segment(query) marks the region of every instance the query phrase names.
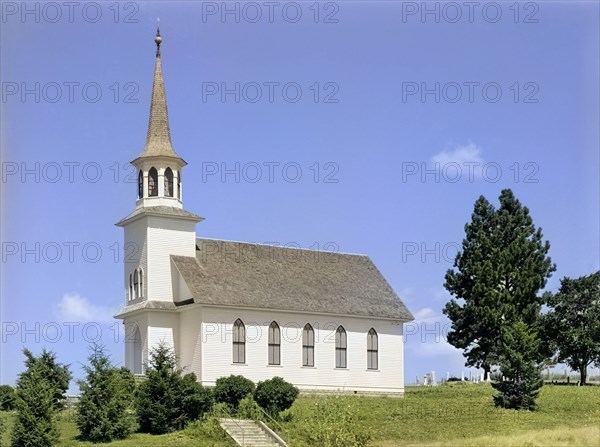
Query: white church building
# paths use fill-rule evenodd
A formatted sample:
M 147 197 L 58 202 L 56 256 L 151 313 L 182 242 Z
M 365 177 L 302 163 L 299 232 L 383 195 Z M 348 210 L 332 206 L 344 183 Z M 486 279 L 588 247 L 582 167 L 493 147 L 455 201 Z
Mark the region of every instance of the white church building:
M 404 394 L 403 324 L 414 318 L 368 256 L 278 247 L 248 243 L 198 238 L 195 227 L 203 218 L 184 209 L 181 171 L 187 163 L 172 149 L 160 53 L 161 36 L 156 32 L 156 59 L 146 144 L 141 154 L 131 162 L 138 170 L 138 193 L 134 211 L 116 224 L 124 229 L 124 247 L 136 247 L 135 255 L 126 259 L 124 273 L 125 304 L 116 317 L 125 324 L 125 365 L 136 374 L 143 374 L 150 351 L 161 343 L 171 346 L 185 372 L 194 372 L 203 385 L 212 386 L 219 377 L 240 374 L 256 382 L 279 376 L 294 384 L 302 391 Z

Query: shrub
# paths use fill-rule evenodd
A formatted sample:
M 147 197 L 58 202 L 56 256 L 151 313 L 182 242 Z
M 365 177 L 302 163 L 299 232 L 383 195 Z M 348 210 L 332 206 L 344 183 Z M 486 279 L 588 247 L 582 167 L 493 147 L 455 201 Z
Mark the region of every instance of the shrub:
M 237 413 L 238 418 L 257 420 L 261 419 L 262 415 L 262 411 L 250 394 L 240 401 Z
M 11 386 L 7 385 L 0 385 L 0 411 L 9 411 L 14 409 L 15 405 L 15 394 L 14 390 Z
M 83 440 L 94 442 L 108 442 L 118 439 L 125 439 L 133 431 L 134 418 L 128 411 L 132 398 L 135 385 L 133 375 L 126 369 L 118 369 L 113 366 L 102 347 L 94 346 L 88 359 L 90 364 L 83 367 L 86 373 L 86 379 L 78 381 L 81 394 L 75 419 Z
M 177 367 L 175 356 L 170 348 L 161 344 L 149 354 L 151 359 L 146 371 L 146 380 L 140 383 L 135 394 L 135 403 L 140 431 L 155 434 L 162 434 L 184 428 L 189 422 L 202 416 L 210 407 L 212 400 L 211 393 L 196 382 L 196 377 L 193 373 L 182 377 L 182 371 Z
M 248 395 L 253 393 L 255 386 L 252 381 L 240 375 L 229 375 L 231 376 L 218 378 L 214 390 L 215 401 L 227 404 L 231 411 L 237 411 L 240 401 Z
M 58 368 L 60 373 L 67 373 L 61 377 L 70 376 L 67 368 L 56 363 L 54 354 L 44 351 L 40 357 L 36 357 L 27 350 L 23 350 L 27 358 L 25 362 L 27 369 L 19 376 L 15 393 L 15 407 L 17 412 L 11 438 L 11 447 L 50 447 L 58 443 L 59 435 L 57 420 L 57 408 L 59 401 L 56 396 L 62 396 L 62 390 L 58 388 L 52 371 L 48 368 L 49 364 L 48 360 Z
M 449 377 L 447 380 L 447 382 L 458 382 L 462 380 L 463 379 L 461 379 L 457 377 Z
M 259 383 L 254 393 L 254 400 L 272 416 L 277 416 L 280 412 L 290 408 L 298 396 L 299 392 L 298 388 L 287 382 L 278 376 L 273 378 Z

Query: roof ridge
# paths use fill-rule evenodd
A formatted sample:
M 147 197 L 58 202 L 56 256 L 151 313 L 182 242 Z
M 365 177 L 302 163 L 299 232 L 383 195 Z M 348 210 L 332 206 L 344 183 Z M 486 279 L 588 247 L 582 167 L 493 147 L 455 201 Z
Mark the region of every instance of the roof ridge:
M 344 255 L 357 256 L 369 258 L 370 257 L 366 254 L 345 252 L 314 249 L 298 247 L 290 247 L 279 245 L 274 245 L 266 243 L 262 243 L 232 240 L 211 238 L 203 237 L 196 237 L 196 240 L 201 240 L 222 242 L 233 243 L 241 244 L 254 245 L 262 247 L 271 247 L 281 249 L 299 250 L 312 252 L 316 252 L 327 253 L 335 255 Z

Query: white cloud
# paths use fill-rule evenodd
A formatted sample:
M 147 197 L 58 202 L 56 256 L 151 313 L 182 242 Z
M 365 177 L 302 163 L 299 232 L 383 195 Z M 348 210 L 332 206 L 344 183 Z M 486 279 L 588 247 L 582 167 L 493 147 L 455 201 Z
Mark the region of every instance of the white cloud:
M 463 169 L 469 169 L 470 166 L 473 166 L 473 172 L 477 177 L 481 176 L 481 167 L 485 162 L 481 154 L 481 149 L 470 141 L 468 144 L 459 146 L 452 150 L 443 150 L 437 154 L 431 157 L 431 162 L 442 167 L 452 163 L 458 164 Z M 471 165 L 471 163 L 479 163 L 476 165 Z
M 57 317 L 63 321 L 76 322 L 109 322 L 113 321 L 113 315 L 116 313 L 117 309 L 92 304 L 87 298 L 83 297 L 77 293 L 66 293 L 62 298 L 57 305 Z

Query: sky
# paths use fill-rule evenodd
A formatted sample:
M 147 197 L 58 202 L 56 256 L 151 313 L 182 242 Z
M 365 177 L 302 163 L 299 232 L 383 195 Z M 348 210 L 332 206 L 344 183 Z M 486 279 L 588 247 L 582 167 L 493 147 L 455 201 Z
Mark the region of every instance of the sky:
M 134 209 L 136 196 L 135 173 L 129 162 L 142 151 L 145 140 L 154 63 L 154 35 L 158 17 L 163 41 L 161 48 L 173 147 L 188 164 L 183 173 L 184 208 L 207 219 L 197 225 L 198 236 L 368 255 L 417 319 L 405 327 L 405 374 L 407 384 L 433 370 L 440 376 L 468 374 L 462 354 L 444 340 L 450 324 L 441 311 L 450 297 L 443 287 L 445 273 L 451 266 L 476 200 L 481 194 L 497 206 L 501 189 L 511 188 L 551 244 L 550 255 L 557 268 L 545 290 L 556 291 L 563 276 L 578 277 L 600 269 L 599 93 L 599 4 L 595 2 L 435 2 L 350 1 L 330 2 L 153 2 L 2 2 L 1 63 L 1 308 L 2 332 L 0 382 L 13 384 L 23 367 L 21 349 L 54 349 L 59 360 L 70 364 L 76 379 L 82 376 L 81 366 L 92 343 L 104 344 L 116 364 L 123 364 L 124 344 L 120 322 L 111 317 L 123 304 L 123 230 L 113 225 Z

